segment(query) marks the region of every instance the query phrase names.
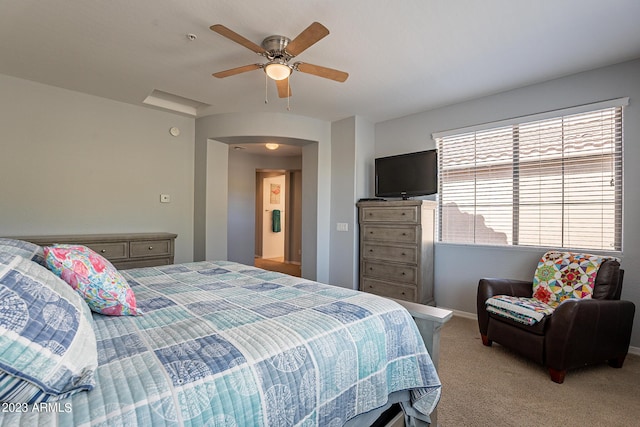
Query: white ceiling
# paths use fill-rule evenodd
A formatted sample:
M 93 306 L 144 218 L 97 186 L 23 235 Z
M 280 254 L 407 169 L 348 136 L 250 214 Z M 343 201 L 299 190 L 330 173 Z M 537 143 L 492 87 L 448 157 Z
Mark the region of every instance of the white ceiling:
M 209 30 L 211 24 L 221 23 L 259 45 L 266 36 L 280 34 L 293 38 L 315 20 L 323 24 L 332 32 L 295 59 L 345 71 L 351 75 L 344 84 L 298 72 L 293 74 L 290 113 L 333 121 L 358 114 L 374 123 L 598 67 L 640 57 L 640 0 L 291 0 L 0 0 L 0 73 L 138 105 L 155 90 L 204 104 L 197 112 L 197 116 L 229 112 L 287 112 L 287 101 L 277 97 L 274 82 L 269 82 L 269 104 L 265 104 L 265 78 L 261 69 L 219 80 L 211 76 L 213 72 L 264 61 L 253 52 Z M 194 42 L 187 39 L 189 32 L 198 36 Z

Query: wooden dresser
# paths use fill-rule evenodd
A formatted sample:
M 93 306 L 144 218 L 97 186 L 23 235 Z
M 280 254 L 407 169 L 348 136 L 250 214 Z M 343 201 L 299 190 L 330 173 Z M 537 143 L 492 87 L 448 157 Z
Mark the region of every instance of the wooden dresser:
M 48 246 L 56 243 L 77 244 L 89 247 L 109 260 L 116 268 L 121 269 L 166 265 L 174 263 L 174 245 L 177 234 L 161 232 L 163 233 L 141 233 L 107 234 L 61 235 L 18 237 L 19 239 L 29 241 L 42 246 Z
M 397 201 L 363 201 L 356 203 L 359 209 L 360 253 L 360 269 L 359 290 L 383 296 L 424 304 L 434 305 L 433 266 L 434 224 L 436 202 L 419 200 L 399 200 Z

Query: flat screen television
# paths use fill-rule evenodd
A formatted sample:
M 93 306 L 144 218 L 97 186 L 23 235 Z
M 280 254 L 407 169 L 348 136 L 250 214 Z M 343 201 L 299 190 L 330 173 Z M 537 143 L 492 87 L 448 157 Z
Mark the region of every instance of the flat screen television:
M 378 158 L 375 159 L 375 197 L 394 197 L 406 199 L 412 197 L 435 194 L 438 188 L 437 171 L 437 149 Z

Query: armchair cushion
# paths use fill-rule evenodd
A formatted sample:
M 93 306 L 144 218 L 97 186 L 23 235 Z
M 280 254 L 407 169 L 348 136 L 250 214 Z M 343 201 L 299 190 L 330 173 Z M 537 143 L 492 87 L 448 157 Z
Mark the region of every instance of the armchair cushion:
M 553 314 L 554 308 L 534 298 L 521 297 L 517 297 L 506 295 L 499 295 L 486 300 L 487 311 L 509 318 L 517 322 L 530 326 L 537 322 L 541 321 L 545 315 Z

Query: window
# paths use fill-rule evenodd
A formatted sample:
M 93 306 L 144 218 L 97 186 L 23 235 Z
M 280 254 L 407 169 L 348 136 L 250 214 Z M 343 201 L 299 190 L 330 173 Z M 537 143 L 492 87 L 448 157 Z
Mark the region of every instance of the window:
M 492 245 L 510 245 L 616 251 L 622 251 L 622 108 L 628 98 L 567 110 L 443 133 L 433 135 L 438 147 L 439 165 L 439 237 L 441 242 Z

